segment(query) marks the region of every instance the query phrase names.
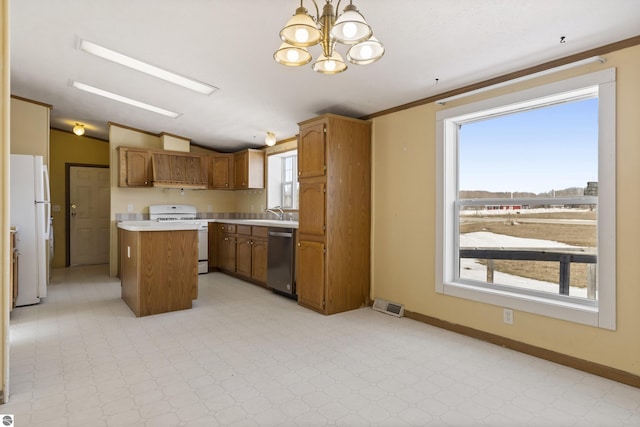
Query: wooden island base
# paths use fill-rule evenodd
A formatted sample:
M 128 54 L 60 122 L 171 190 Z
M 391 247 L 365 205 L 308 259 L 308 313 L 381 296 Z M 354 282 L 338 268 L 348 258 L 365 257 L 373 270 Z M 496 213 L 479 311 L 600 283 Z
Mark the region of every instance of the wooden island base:
M 130 231 L 120 228 L 120 258 L 122 298 L 138 317 L 192 308 L 192 300 L 197 298 L 198 286 L 198 263 L 197 230 L 147 231 Z

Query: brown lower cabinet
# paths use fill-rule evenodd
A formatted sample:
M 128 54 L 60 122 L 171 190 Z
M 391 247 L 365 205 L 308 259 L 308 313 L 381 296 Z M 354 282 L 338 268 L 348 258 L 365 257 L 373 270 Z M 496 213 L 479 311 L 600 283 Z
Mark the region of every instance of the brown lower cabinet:
M 326 304 L 325 287 L 325 246 L 323 242 L 303 241 L 299 241 L 298 245 L 297 258 L 299 264 L 305 267 L 298 270 L 297 282 L 305 285 L 297 287 L 298 300 L 299 304 L 323 312 L 325 311 Z
M 250 237 L 238 236 L 236 242 L 236 273 L 242 276 L 251 277 L 252 265 L 251 261 L 252 255 L 252 242 Z
M 215 256 L 217 260 L 217 268 L 224 272 L 266 287 L 267 277 L 268 233 L 268 227 L 217 223 L 217 250 Z
M 252 226 L 251 249 L 251 278 L 255 281 L 266 285 L 267 279 L 268 242 L 268 227 Z
M 218 268 L 229 273 L 235 273 L 236 269 L 236 226 L 228 224 L 218 224 L 218 248 L 217 252 L 218 264 Z
M 197 230 L 145 231 L 130 231 L 119 228 L 120 240 L 120 262 L 121 296 L 137 317 L 192 308 L 192 300 L 197 299 L 198 285 L 198 261 Z

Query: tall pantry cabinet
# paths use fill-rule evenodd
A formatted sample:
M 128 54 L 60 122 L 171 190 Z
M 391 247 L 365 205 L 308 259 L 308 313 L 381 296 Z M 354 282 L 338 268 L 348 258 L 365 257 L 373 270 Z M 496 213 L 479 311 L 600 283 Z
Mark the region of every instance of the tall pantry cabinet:
M 299 216 L 297 263 L 297 291 L 299 304 L 325 314 L 333 314 L 369 305 L 370 282 L 371 140 L 371 122 L 328 114 L 316 118 L 299 123 L 300 129 L 298 144 Z

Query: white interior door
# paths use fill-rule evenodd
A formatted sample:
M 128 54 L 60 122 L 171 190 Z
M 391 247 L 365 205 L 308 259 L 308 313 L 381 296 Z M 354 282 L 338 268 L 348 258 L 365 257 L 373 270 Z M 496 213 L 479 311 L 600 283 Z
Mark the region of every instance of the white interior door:
M 110 206 L 110 180 L 109 169 L 100 167 L 70 166 L 69 192 L 70 234 L 69 242 L 70 266 L 109 263 L 109 228 Z

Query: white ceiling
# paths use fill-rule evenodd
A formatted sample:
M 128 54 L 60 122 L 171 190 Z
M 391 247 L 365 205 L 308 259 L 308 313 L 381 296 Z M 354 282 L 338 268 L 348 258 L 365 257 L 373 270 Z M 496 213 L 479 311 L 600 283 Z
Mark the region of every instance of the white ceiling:
M 194 143 L 223 151 L 263 146 L 266 131 L 274 131 L 279 140 L 296 135 L 297 123 L 325 112 L 360 117 L 501 75 L 640 35 L 640 0 L 358 0 L 354 2 L 387 50 L 382 60 L 367 66 L 351 65 L 345 73 L 332 76 L 317 74 L 308 66 L 289 68 L 276 63 L 271 57 L 280 44 L 278 33 L 299 5 L 297 0 L 14 0 L 10 2 L 12 94 L 52 105 L 51 127 L 69 131 L 75 122 L 86 124 L 87 135 L 107 139 L 109 121 L 156 133 L 165 132 L 190 138 Z M 214 85 L 221 90 L 207 97 L 80 51 L 76 46 L 80 37 L 168 70 Z M 75 80 L 183 114 L 175 120 L 71 88 L 69 81 Z M 315 15 L 312 1 L 304 0 L 305 7 Z M 321 47 L 310 48 L 315 60 Z M 345 56 L 344 45 L 337 48 Z

